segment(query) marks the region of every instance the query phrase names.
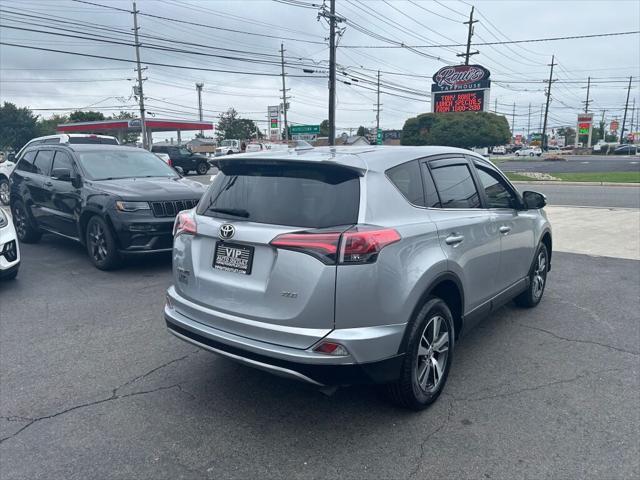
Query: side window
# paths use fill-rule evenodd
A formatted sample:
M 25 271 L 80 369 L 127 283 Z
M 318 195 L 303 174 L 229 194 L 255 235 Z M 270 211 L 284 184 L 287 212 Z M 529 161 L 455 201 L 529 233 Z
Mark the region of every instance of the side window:
M 436 168 L 432 168 L 431 172 L 440 198 L 442 208 L 480 208 L 480 199 L 474 183 L 468 165 L 459 164 L 457 165 L 447 165 Z
M 421 178 L 419 162 L 416 160 L 399 165 L 386 171 L 386 175 L 402 194 L 410 203 L 415 205 L 424 206 L 424 192 Z
M 16 170 L 32 173 L 36 172 L 33 164 L 37 151 L 33 150 L 25 153 L 20 160 L 16 166 Z
M 34 173 L 43 175 L 48 176 L 50 175 L 52 161 L 54 152 L 51 150 L 39 150 L 33 163 L 35 169 Z
M 503 181 L 498 174 L 488 169 L 477 166 L 478 177 L 488 199 L 488 208 L 516 208 L 517 204 L 516 196 L 503 184 Z
M 62 168 L 69 169 L 72 173 L 73 177 L 73 162 L 71 158 L 67 152 L 60 151 L 56 151 L 55 156 L 53 161 L 52 172 L 56 169 Z

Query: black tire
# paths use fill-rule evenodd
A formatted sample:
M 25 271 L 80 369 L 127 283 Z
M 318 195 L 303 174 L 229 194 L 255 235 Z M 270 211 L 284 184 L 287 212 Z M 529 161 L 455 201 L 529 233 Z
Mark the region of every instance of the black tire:
M 400 407 L 416 410 L 424 409 L 437 400 L 445 385 L 453 358 L 455 332 L 453 318 L 450 310 L 444 301 L 436 297 L 429 297 L 414 319 L 410 322 L 406 352 L 401 371 L 400 378 L 387 386 L 387 391 L 392 401 Z M 443 327 L 446 328 L 447 339 L 446 344 L 439 341 L 441 350 L 437 350 L 433 337 L 433 326 L 436 318 L 440 320 L 440 326 L 437 340 L 444 336 Z M 439 377 L 435 378 L 438 371 L 435 367 L 434 361 L 441 366 Z M 419 349 L 425 354 L 419 356 Z M 429 334 L 433 345 L 429 343 Z
M 530 153 L 529 156 L 532 157 L 534 156 L 534 153 Z
M 209 168 L 209 167 L 208 163 L 204 162 L 202 162 L 198 164 L 196 168 L 196 172 L 200 175 L 204 175 L 208 172 Z
M 187 169 L 183 169 L 183 176 L 185 176 L 189 174 L 190 172 L 191 171 Z
M 230 149 L 227 153 L 227 155 L 232 155 L 234 152 L 231 150 Z
M 17 277 L 19 269 L 17 268 L 14 269 L 14 270 L 7 274 L 4 274 L 1 278 L 0 276 L 0 280 L 5 281 L 9 281 L 13 280 Z
M 39 241 L 43 233 L 38 228 L 35 220 L 30 215 L 22 201 L 15 201 L 12 207 L 12 212 L 17 235 L 20 242 L 27 243 L 35 243 Z
M 108 224 L 100 216 L 92 216 L 88 222 L 85 235 L 86 247 L 90 258 L 95 267 L 101 270 L 112 270 L 118 268 L 121 264 L 121 258 L 118 252 L 114 234 Z
M 0 177 L 0 204 L 5 206 L 9 205 L 9 183 L 8 179 L 3 176 L 4 177 Z
M 546 279 L 548 271 L 549 260 L 547 247 L 543 244 L 540 244 L 536 252 L 535 259 L 529 275 L 529 284 L 528 288 L 514 299 L 516 304 L 521 307 L 530 308 L 537 306 L 541 301 L 546 285 Z M 541 261 L 544 262 L 541 267 Z

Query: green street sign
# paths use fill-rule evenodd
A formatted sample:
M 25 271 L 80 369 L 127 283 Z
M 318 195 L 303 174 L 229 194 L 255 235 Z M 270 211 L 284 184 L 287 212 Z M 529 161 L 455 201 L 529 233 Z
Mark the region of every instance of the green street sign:
M 376 142 L 377 145 L 382 145 L 383 141 L 383 136 L 382 129 L 378 129 L 377 131 Z
M 320 125 L 296 125 L 290 127 L 290 132 L 292 135 L 299 134 L 311 134 L 320 135 Z

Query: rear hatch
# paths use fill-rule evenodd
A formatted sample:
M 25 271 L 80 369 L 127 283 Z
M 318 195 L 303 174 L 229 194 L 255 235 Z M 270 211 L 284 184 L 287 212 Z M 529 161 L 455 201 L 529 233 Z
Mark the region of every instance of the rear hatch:
M 270 243 L 277 237 L 294 232 L 314 232 L 316 238 L 324 232 L 342 232 L 357 223 L 360 191 L 359 172 L 335 165 L 294 162 L 237 159 L 224 165 L 200 203 L 196 213 L 197 233 L 190 242 L 191 252 L 174 262 L 193 262 L 184 266 L 193 272 L 193 280 L 186 283 L 176 282 L 177 290 L 187 298 L 213 311 L 201 321 L 221 330 L 265 342 L 297 348 L 308 348 L 334 328 L 334 313 L 336 270 L 336 262 L 304 249 L 278 248 Z

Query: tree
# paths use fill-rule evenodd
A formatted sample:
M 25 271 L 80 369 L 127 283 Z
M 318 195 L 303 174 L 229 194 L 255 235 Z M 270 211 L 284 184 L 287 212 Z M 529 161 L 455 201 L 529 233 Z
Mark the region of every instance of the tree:
M 557 129 L 557 134 L 560 136 L 564 136 L 565 138 L 565 145 L 574 145 L 575 143 L 576 131 L 574 128 L 570 127 L 561 127 Z
M 17 151 L 30 140 L 39 135 L 39 131 L 37 123 L 37 116 L 33 114 L 31 110 L 27 108 L 18 108 L 14 103 L 5 102 L 0 109 L 0 149 L 12 148 Z
M 320 124 L 320 132 L 319 136 L 324 137 L 328 137 L 329 135 L 329 123 L 327 119 L 324 119 Z
M 52 135 L 57 133 L 56 127 L 60 124 L 67 123 L 69 119 L 66 115 L 62 115 L 54 114 L 49 119 L 38 118 L 38 126 L 39 136 Z
M 464 148 L 479 147 L 486 147 L 508 143 L 510 136 L 510 130 L 506 117 L 486 112 L 455 112 L 438 114 L 432 113 L 422 114 L 406 121 L 402 131 L 401 144 L 406 145 L 444 145 Z
M 84 111 L 76 110 L 69 115 L 69 122 L 81 122 L 98 121 L 105 120 L 104 114 L 98 111 Z
M 225 112 L 220 114 L 217 126 L 217 136 L 219 141 L 225 139 L 234 139 L 245 140 L 256 136 L 257 127 L 255 121 L 248 119 L 243 119 L 239 117 L 237 111 L 232 107 Z M 258 131 L 258 138 L 262 138 L 262 133 Z
M 369 129 L 368 129 L 363 126 L 359 126 L 356 134 L 358 136 L 362 136 L 367 137 L 365 136 L 369 135 Z
M 141 134 L 137 132 L 131 132 L 123 135 L 122 142 L 125 144 L 136 144 Z M 132 119 L 137 118 L 134 114 L 125 111 L 121 111 L 117 114 L 115 114 L 109 119 L 122 120 L 128 120 Z M 94 113 L 99 113 L 98 111 Z

